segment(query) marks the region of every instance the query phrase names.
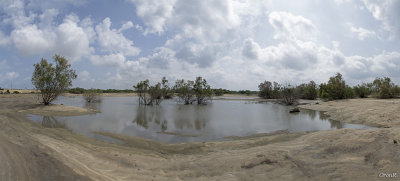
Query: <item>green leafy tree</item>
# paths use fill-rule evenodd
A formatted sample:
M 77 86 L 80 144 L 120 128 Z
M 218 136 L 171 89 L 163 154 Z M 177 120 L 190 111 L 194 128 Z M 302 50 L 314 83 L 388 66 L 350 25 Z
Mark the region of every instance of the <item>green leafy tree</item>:
M 346 99 L 355 97 L 354 96 L 354 92 L 352 88 L 347 85 L 346 85 L 345 81 L 340 73 L 338 73 L 334 76 L 330 78 L 327 84 L 320 84 L 320 87 L 319 94 L 321 98 L 329 100 Z
M 356 96 L 360 98 L 364 98 L 368 97 L 371 93 L 371 89 L 369 87 L 371 86 L 367 85 L 369 84 L 363 83 L 360 85 L 354 86 L 354 92 Z
M 193 91 L 195 92 L 195 96 L 197 101 L 197 104 L 204 104 L 208 101 L 212 99 L 213 92 L 210 86 L 211 85 L 208 85 L 207 81 L 201 77 L 196 77 L 196 79 L 193 86 Z
M 393 83 L 389 77 L 386 77 L 382 78 L 377 78 L 373 81 L 372 86 L 372 90 L 374 91 L 375 95 L 375 97 L 382 98 L 392 98 L 397 96 L 400 94 L 400 90 L 398 86 Z
M 41 95 L 43 104 L 48 105 L 67 89 L 72 85 L 72 80 L 77 78 L 75 71 L 71 69 L 71 66 L 66 58 L 62 56 L 58 55 L 54 55 L 53 60 L 54 58 L 55 65 L 54 67 L 52 63 L 48 63 L 46 59 L 42 58 L 41 62 L 33 65 L 35 69 L 32 78 L 32 83 L 36 88 L 36 89 L 40 90 Z
M 296 87 L 299 97 L 303 99 L 314 100 L 318 97 L 318 92 L 316 83 L 313 81 L 311 81 L 307 84 L 302 84 Z
M 279 83 L 275 82 L 271 83 L 270 81 L 264 81 L 264 82 L 259 84 L 258 89 L 259 87 L 259 91 L 258 96 L 262 98 L 269 99 L 275 99 L 280 97 L 280 93 L 281 85 Z

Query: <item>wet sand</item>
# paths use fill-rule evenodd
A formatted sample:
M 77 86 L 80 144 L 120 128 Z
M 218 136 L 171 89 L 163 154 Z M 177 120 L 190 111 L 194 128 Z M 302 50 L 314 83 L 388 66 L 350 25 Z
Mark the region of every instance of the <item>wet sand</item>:
M 400 132 L 399 123 L 400 102 L 395 99 L 391 100 L 359 99 L 344 101 L 321 102 L 317 105 L 302 105 L 300 107 L 326 111 L 333 119 L 342 119 L 347 122 L 390 127 L 365 130 L 346 129 L 310 132 L 290 133 L 284 131 L 273 134 L 262 134 L 225 141 L 172 144 L 166 144 L 141 138 L 107 133 L 97 133 L 122 141 L 124 144 L 113 144 L 90 139 L 73 133 L 67 129 L 57 128 L 44 128 L 39 124 L 29 120 L 25 115 L 27 109 L 40 115 L 42 107 L 38 105 L 34 95 L 0 95 L 0 180 L 379 180 L 379 173 L 392 173 L 400 170 Z M 68 115 L 74 115 L 73 111 L 66 109 L 60 105 L 51 109 L 57 109 L 57 114 Z M 91 114 L 91 110 L 79 110 Z

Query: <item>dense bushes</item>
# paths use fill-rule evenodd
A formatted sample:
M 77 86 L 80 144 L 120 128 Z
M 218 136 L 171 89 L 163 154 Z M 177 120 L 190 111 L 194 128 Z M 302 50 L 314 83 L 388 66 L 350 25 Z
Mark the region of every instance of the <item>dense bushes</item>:
M 76 87 L 77 88 L 72 88 L 68 90 L 68 93 L 75 94 L 82 94 L 86 91 L 85 90 L 84 88 Z
M 226 89 L 218 88 L 220 89 L 212 89 L 212 91 L 213 91 L 215 96 L 221 96 L 225 94 L 231 94 L 231 91 L 230 91 Z
M 392 98 L 400 95 L 400 90 L 398 86 L 393 83 L 389 77 L 385 77 L 383 78 L 377 78 L 373 81 L 372 86 L 371 88 L 373 92 L 375 97 L 382 98 Z
M 307 84 L 302 84 L 296 87 L 299 97 L 299 98 L 303 99 L 314 100 L 318 97 L 318 92 L 316 83 L 313 81 L 311 81 Z
M 354 92 L 356 96 L 360 98 L 364 98 L 368 97 L 371 93 L 371 88 L 370 90 L 371 84 L 369 84 L 363 83 L 363 84 L 355 86 L 354 87 Z
M 271 83 L 270 81 L 264 81 L 264 82 L 259 84 L 258 89 L 259 87 L 259 92 L 258 96 L 262 98 L 269 99 L 276 99 L 280 97 L 280 93 L 281 85 L 276 82 Z
M 330 100 L 344 99 L 353 98 L 355 94 L 352 88 L 347 85 L 346 85 L 345 81 L 340 73 L 338 73 L 334 76 L 330 78 L 327 84 L 324 83 L 320 84 L 319 89 L 319 97 L 323 99 Z

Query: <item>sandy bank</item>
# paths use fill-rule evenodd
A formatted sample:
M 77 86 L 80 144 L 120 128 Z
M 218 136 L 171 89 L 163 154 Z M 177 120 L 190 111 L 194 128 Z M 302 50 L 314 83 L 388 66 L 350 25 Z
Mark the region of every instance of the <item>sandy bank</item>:
M 68 130 L 59 128 L 44 128 L 25 117 L 21 110 L 32 109 L 35 104 L 29 97 L 0 97 L 0 180 L 81 180 L 261 180 L 379 180 L 379 173 L 391 173 L 400 171 L 400 128 L 395 127 L 366 130 L 345 129 L 311 132 L 292 133 L 284 132 L 240 138 L 228 141 L 170 144 L 166 144 L 146 139 L 108 133 L 97 133 L 116 139 L 121 140 L 124 144 L 113 144 L 90 139 L 73 133 Z M 399 103 L 394 100 L 357 99 L 346 101 L 323 102 L 318 105 L 305 105 L 301 107 L 327 111 L 334 118 L 340 119 L 343 113 L 346 120 L 365 122 L 370 122 L 374 120 L 366 109 L 378 109 L 381 116 L 377 116 L 375 122 L 381 124 L 387 122 L 388 114 L 394 113 Z M 395 114 L 392 120 L 397 120 L 399 115 Z
M 75 116 L 79 115 L 92 114 L 99 113 L 100 111 L 92 109 L 68 106 L 55 104 L 54 104 L 46 106 L 44 105 L 38 105 L 34 108 L 23 110 L 17 111 L 24 114 L 31 114 L 47 116 Z
M 301 105 L 298 107 L 315 110 L 322 111 L 326 111 L 325 114 L 329 115 L 331 119 L 338 120 L 348 123 L 364 124 L 365 125 L 377 127 L 396 127 L 400 125 L 400 99 L 375 99 L 370 98 L 366 99 L 354 99 L 324 102 L 320 101 L 319 104 Z

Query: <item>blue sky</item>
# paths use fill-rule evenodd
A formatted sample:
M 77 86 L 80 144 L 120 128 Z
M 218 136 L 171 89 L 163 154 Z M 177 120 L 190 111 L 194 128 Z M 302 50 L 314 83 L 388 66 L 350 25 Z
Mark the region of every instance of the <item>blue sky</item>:
M 130 88 L 140 80 L 148 79 L 153 82 L 158 81 L 164 76 L 173 82 L 177 79 L 193 79 L 197 76 L 205 77 L 212 86 L 236 90 L 243 89 L 256 90 L 259 83 L 266 80 L 297 84 L 313 80 L 318 83 L 325 82 L 337 72 L 341 72 L 350 85 L 372 80 L 376 77 L 389 76 L 400 85 L 400 1 L 394 0 L 379 1 L 369 0 L 301 0 L 297 1 L 281 0 L 252 1 L 240 0 L 199 1 L 191 0 L 79 0 L 0 0 L 0 87 L 10 88 L 12 82 L 13 88 L 33 88 L 30 81 L 33 69 L 33 64 L 39 62 L 42 57 L 51 61 L 54 54 L 61 54 L 69 59 L 79 77 L 73 82 L 74 87 L 95 88 Z

